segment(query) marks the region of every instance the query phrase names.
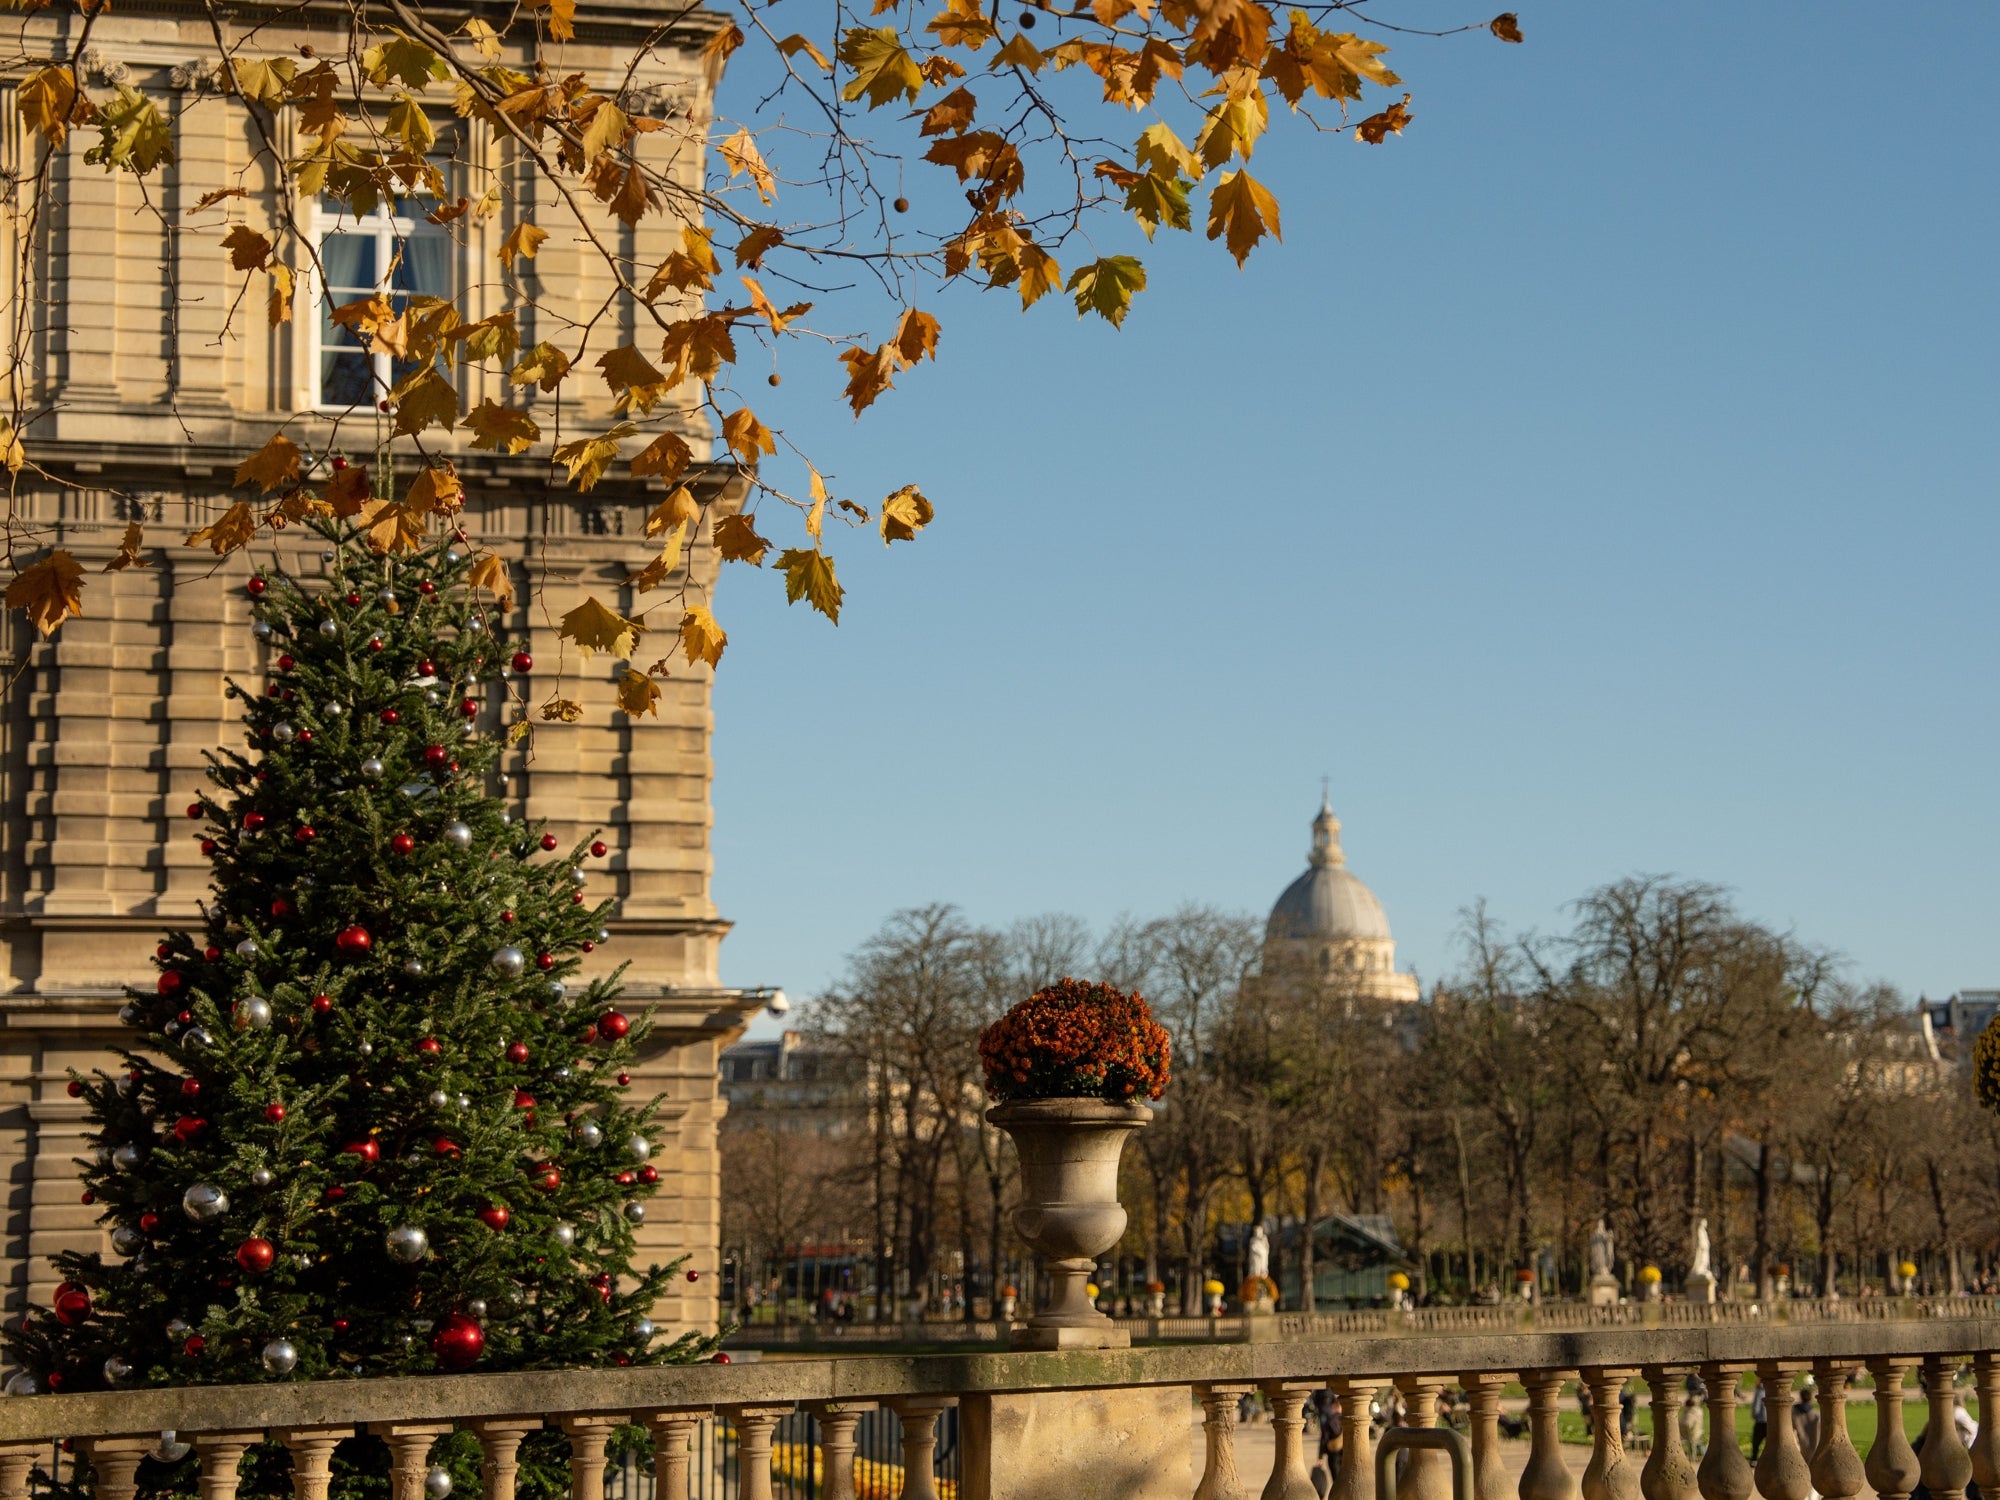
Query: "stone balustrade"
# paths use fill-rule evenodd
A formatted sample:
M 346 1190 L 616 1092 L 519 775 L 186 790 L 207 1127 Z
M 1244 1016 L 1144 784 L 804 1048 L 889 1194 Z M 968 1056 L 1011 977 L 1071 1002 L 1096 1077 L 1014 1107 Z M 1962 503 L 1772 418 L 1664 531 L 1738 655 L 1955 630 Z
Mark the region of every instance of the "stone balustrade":
M 1271 1412 L 1277 1460 L 1260 1500 L 1316 1500 L 1303 1439 L 1303 1404 L 1323 1385 L 1356 1412 L 1394 1385 L 1414 1427 L 1429 1427 L 1447 1385 L 1463 1386 L 1470 1414 L 1471 1500 L 1809 1500 L 1851 1500 L 1868 1486 L 1880 1500 L 1906 1500 L 1921 1481 L 1932 1500 L 1963 1500 L 1968 1481 L 2000 1494 L 2000 1317 L 1918 1320 L 1380 1337 L 1093 1351 L 803 1359 L 752 1363 L 41 1395 L 0 1400 L 0 1500 L 27 1500 L 29 1470 L 65 1438 L 92 1460 L 98 1500 L 135 1500 L 140 1463 L 170 1430 L 200 1454 L 202 1500 L 236 1500 L 238 1463 L 253 1443 L 278 1440 L 290 1448 L 298 1500 L 325 1500 L 335 1445 L 364 1430 L 387 1441 L 395 1500 L 422 1500 L 430 1447 L 456 1427 L 473 1431 L 483 1449 L 485 1500 L 513 1500 L 517 1453 L 527 1433 L 558 1427 L 570 1442 L 573 1500 L 602 1500 L 607 1438 L 627 1420 L 655 1435 L 657 1500 L 689 1500 L 688 1439 L 702 1421 L 719 1414 L 735 1429 L 740 1500 L 772 1500 L 773 1431 L 801 1405 L 818 1416 L 824 1500 L 853 1500 L 854 1423 L 872 1406 L 894 1411 L 901 1422 L 904 1500 L 937 1500 L 930 1459 L 939 1415 L 957 1405 L 962 1500 L 1242 1500 L 1234 1453 L 1237 1397 L 1260 1390 Z M 1741 1378 L 1749 1372 L 1787 1399 L 1769 1401 L 1769 1437 L 1754 1471 L 1734 1442 L 1711 1443 L 1697 1468 L 1676 1443 L 1655 1443 L 1642 1465 L 1619 1441 L 1620 1396 L 1635 1376 L 1647 1384 L 1656 1431 L 1675 1432 L 1689 1373 L 1702 1375 L 1713 1431 L 1733 1432 Z M 1566 1380 L 1581 1377 L 1594 1417 L 1594 1447 L 1579 1485 L 1558 1451 L 1557 1408 Z M 1409 1452 L 1393 1500 L 1452 1500 L 1455 1454 L 1427 1446 Z M 1517 1378 L 1527 1391 L 1530 1455 L 1517 1485 L 1498 1459 L 1501 1388 Z M 1334 1500 L 1379 1500 L 1367 1422 L 1350 1422 Z M 1848 1437 L 1849 1380 L 1866 1370 L 1881 1435 L 1863 1460 Z M 1791 1384 L 1802 1370 L 1815 1374 L 1822 1421 L 1816 1451 L 1803 1452 L 1792 1423 Z M 1969 1449 L 1953 1424 L 1954 1383 L 1969 1365 L 1979 1395 L 1980 1428 Z M 1930 1433 L 1919 1462 L 1904 1434 L 1904 1403 L 1927 1403 Z M 1198 1420 L 1206 1457 L 1196 1476 L 1191 1455 Z

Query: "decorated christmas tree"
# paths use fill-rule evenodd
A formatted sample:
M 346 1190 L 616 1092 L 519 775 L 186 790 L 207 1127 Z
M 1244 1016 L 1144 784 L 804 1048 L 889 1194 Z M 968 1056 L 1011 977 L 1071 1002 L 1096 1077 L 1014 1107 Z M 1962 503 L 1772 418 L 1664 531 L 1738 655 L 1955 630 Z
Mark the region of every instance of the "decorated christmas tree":
M 187 808 L 215 874 L 204 926 L 159 944 L 155 992 L 136 992 L 120 1014 L 135 1035 L 122 1072 L 71 1081 L 97 1125 L 84 1200 L 100 1206 L 116 1254 L 64 1254 L 55 1302 L 10 1331 L 18 1391 L 690 1360 L 713 1352 L 701 1337 L 661 1338 L 646 1313 L 676 1265 L 635 1271 L 633 1229 L 658 1178 L 650 1161 L 653 1105 L 627 1101 L 628 1063 L 644 1029 L 616 1010 L 616 978 L 579 979 L 580 956 L 606 941 L 607 903 L 592 904 L 585 886 L 602 841 L 563 851 L 552 833 L 512 818 L 500 796 L 499 756 L 531 658 L 495 637 L 491 593 L 508 587 L 496 559 L 475 556 L 462 530 L 382 556 L 347 522 L 321 520 L 323 577 L 292 577 L 273 566 L 247 582 L 267 678 L 230 689 L 244 702 L 250 752 L 210 755 L 211 790 Z

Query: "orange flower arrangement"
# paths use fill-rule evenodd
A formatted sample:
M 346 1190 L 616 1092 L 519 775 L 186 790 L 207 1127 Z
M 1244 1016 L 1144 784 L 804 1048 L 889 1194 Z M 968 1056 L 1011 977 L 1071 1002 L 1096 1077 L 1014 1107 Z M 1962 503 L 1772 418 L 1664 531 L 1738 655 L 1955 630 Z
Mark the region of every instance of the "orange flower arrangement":
M 1115 1102 L 1159 1098 L 1169 1079 L 1170 1038 L 1142 997 L 1109 986 L 1065 978 L 1019 1003 L 982 1033 L 979 1046 L 988 1094 L 1000 1102 L 1064 1098 L 1095 1098 Z

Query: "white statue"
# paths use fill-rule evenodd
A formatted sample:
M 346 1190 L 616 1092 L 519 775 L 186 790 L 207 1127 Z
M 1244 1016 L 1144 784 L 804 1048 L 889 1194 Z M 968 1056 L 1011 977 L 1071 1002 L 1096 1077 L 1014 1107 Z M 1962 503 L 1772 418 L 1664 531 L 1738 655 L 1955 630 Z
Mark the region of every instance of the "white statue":
M 1589 1239 L 1589 1262 L 1592 1277 L 1611 1277 L 1615 1251 L 1614 1238 L 1604 1219 L 1600 1218 Z
M 1694 1234 L 1691 1275 L 1695 1277 L 1712 1277 L 1711 1254 L 1711 1245 L 1705 1217 L 1697 1219 Z
M 1270 1243 L 1264 1226 L 1260 1223 L 1253 1230 L 1249 1238 L 1247 1253 L 1247 1276 L 1252 1279 L 1267 1277 L 1269 1272 Z

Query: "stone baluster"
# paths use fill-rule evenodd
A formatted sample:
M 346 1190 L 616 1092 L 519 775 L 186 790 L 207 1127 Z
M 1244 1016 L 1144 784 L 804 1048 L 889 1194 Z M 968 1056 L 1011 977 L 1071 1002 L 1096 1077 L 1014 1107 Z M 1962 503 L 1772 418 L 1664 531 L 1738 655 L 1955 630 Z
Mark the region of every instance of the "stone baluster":
M 1641 1373 L 1648 1387 L 1653 1436 L 1651 1450 L 1640 1472 L 1639 1487 L 1644 1500 L 1698 1500 L 1695 1468 L 1680 1438 L 1680 1419 L 1687 1400 L 1684 1370 L 1653 1365 L 1644 1367 Z
M 370 1432 L 383 1438 L 390 1448 L 391 1462 L 392 1500 L 425 1500 L 424 1485 L 429 1466 L 429 1451 L 437 1439 L 454 1431 L 451 1423 L 390 1423 L 369 1423 Z
M 1738 1441 L 1735 1418 L 1739 1379 L 1748 1366 L 1743 1364 L 1710 1362 L 1699 1367 L 1706 1388 L 1709 1423 L 1709 1442 L 1697 1471 L 1697 1485 L 1704 1500 L 1748 1500 L 1754 1489 L 1753 1474 Z
M 1866 1362 L 1874 1384 L 1877 1417 L 1876 1436 L 1864 1465 L 1864 1475 L 1880 1500 L 1908 1500 L 1921 1478 L 1920 1466 L 1905 1431 L 1903 1410 L 1905 1378 L 1917 1361 L 1903 1357 L 1883 1357 Z
M 29 1500 L 29 1479 L 34 1467 L 46 1451 L 45 1443 L 0 1445 L 0 1500 Z
M 1403 1471 L 1398 1480 L 1395 1500 L 1452 1500 L 1450 1459 L 1443 1451 L 1411 1449 L 1406 1452 Z M 1429 1429 L 1436 1424 L 1438 1398 L 1446 1383 L 1445 1377 L 1434 1375 L 1403 1375 L 1395 1378 L 1394 1384 L 1404 1398 L 1405 1412 L 1404 1426 Z
M 543 1419 L 527 1417 L 503 1417 L 477 1420 L 470 1424 L 481 1444 L 482 1500 L 513 1500 L 519 1468 L 518 1449 L 525 1436 L 544 1427 Z
M 605 1474 L 607 1466 L 606 1447 L 612 1431 L 625 1420 L 622 1415 L 590 1414 L 566 1416 L 560 1419 L 562 1428 L 569 1436 L 571 1452 L 571 1500 L 603 1500 Z
M 737 1432 L 738 1500 L 773 1500 L 772 1473 L 773 1434 L 780 1420 L 793 1409 L 791 1405 L 743 1405 L 723 1406 L 720 1410 Z
M 654 1439 L 655 1500 L 691 1500 L 691 1445 L 700 1425 L 709 1413 L 707 1407 L 656 1411 L 646 1414 L 642 1420 Z M 494 1500 L 490 1493 L 482 1500 Z
M 1979 1408 L 1979 1426 L 1971 1450 L 1973 1480 L 1983 1495 L 2000 1500 L 2000 1356 L 1992 1352 L 1981 1352 L 1974 1356 L 1974 1379 Z
M 354 1428 L 337 1426 L 309 1426 L 278 1430 L 271 1435 L 286 1447 L 291 1457 L 291 1482 L 295 1500 L 328 1500 L 331 1478 L 331 1462 L 338 1444 L 354 1435 Z M 511 1495 L 497 1498 L 493 1489 L 487 1487 L 484 1500 L 511 1500 Z
M 199 1492 L 202 1500 L 235 1500 L 240 1480 L 240 1463 L 250 1447 L 262 1440 L 262 1431 L 208 1433 L 197 1436 L 193 1441 L 200 1460 Z
M 1587 1367 L 1581 1373 L 1591 1398 L 1593 1450 L 1580 1484 L 1583 1500 L 1641 1500 L 1636 1466 L 1628 1462 L 1622 1443 L 1620 1398 L 1625 1385 L 1637 1371 L 1631 1368 Z
M 95 1476 L 95 1494 L 98 1500 L 133 1500 L 137 1490 L 136 1476 L 139 1465 L 154 1446 L 154 1438 L 129 1436 L 91 1439 L 79 1446 L 85 1447 Z
M 1537 1370 L 1523 1373 L 1522 1380 L 1528 1394 L 1528 1414 L 1531 1448 L 1518 1486 L 1519 1500 L 1578 1500 L 1579 1488 L 1561 1453 L 1559 1409 L 1562 1392 L 1570 1372 L 1558 1370 Z
M 1821 1359 L 1813 1364 L 1820 1418 L 1820 1439 L 1808 1465 L 1813 1488 L 1825 1500 L 1849 1500 L 1863 1489 L 1866 1479 L 1860 1457 L 1853 1445 L 1847 1422 L 1847 1385 L 1859 1366 L 1851 1360 Z
M 901 1428 L 901 1446 L 904 1477 L 901 1500 L 938 1500 L 934 1471 L 937 1418 L 954 1404 L 955 1397 L 898 1397 L 887 1404 L 898 1414 Z
M 1511 1500 L 1504 1461 L 1501 1455 L 1499 1425 L 1501 1392 L 1514 1376 L 1505 1373 L 1477 1372 L 1460 1375 L 1459 1382 L 1467 1394 L 1473 1471 L 1474 1500 Z
M 819 1402 L 809 1407 L 818 1425 L 822 1465 L 818 1480 L 818 1500 L 856 1500 L 854 1465 L 856 1453 L 856 1432 L 860 1418 L 873 1403 Z M 677 1497 L 662 1496 L 659 1500 L 688 1500 L 684 1491 Z
M 1334 1479 L 1328 1500 L 1375 1500 L 1374 1485 L 1371 1407 L 1381 1386 L 1379 1379 L 1341 1377 L 1328 1381 L 1328 1387 L 1340 1401 L 1343 1421 L 1343 1443 L 1339 1470 Z
M 1312 1383 L 1265 1381 L 1259 1385 L 1270 1409 L 1275 1448 L 1273 1470 L 1261 1494 L 1261 1500 L 1318 1500 L 1318 1492 L 1312 1484 L 1303 1446 L 1303 1406 L 1316 1386 Z
M 1806 1457 L 1800 1452 L 1792 1422 L 1792 1375 L 1805 1365 L 1788 1361 L 1760 1361 L 1756 1366 L 1758 1378 L 1763 1387 L 1767 1428 L 1766 1440 L 1754 1471 L 1757 1490 L 1764 1500 L 1807 1500 L 1812 1488 Z
M 1244 1500 L 1236 1462 L 1235 1428 L 1238 1404 L 1242 1396 L 1255 1388 L 1249 1385 L 1210 1384 L 1195 1387 L 1204 1412 L 1205 1467 L 1193 1500 Z
M 1972 1458 L 1958 1432 L 1955 1417 L 1955 1379 L 1963 1357 L 1950 1355 L 1931 1355 L 1923 1360 L 1922 1379 L 1928 1399 L 1929 1414 L 1920 1467 L 1922 1482 L 1932 1500 L 1964 1500 L 1965 1486 L 1972 1476 Z

